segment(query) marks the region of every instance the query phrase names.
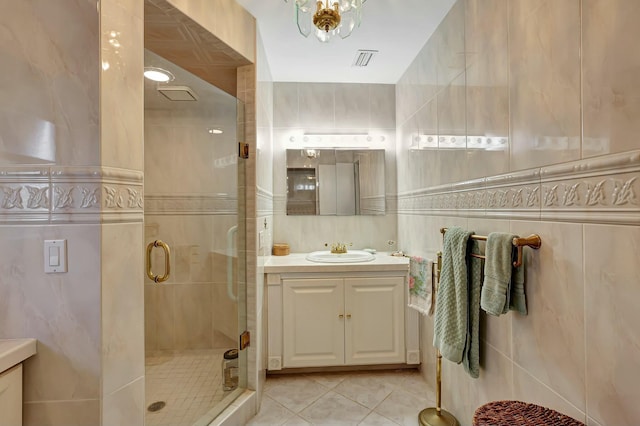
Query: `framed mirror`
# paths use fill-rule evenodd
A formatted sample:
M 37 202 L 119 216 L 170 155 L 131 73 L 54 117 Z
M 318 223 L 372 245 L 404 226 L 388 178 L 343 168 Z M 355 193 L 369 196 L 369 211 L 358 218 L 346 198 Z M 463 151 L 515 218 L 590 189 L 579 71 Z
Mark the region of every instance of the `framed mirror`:
M 325 149 L 303 148 L 303 149 L 286 149 L 287 215 L 384 215 L 386 210 L 385 199 L 385 149 Z

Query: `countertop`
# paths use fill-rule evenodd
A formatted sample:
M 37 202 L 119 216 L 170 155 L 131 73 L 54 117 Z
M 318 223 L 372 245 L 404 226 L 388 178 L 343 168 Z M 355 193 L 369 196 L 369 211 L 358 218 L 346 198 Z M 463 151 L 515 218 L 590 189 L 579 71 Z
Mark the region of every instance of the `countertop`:
M 7 370 L 23 361 L 36 353 L 36 339 L 0 339 L 0 372 Z
M 389 271 L 399 271 L 408 272 L 409 258 L 392 256 L 387 252 L 379 252 L 375 254 L 375 259 L 367 262 L 339 263 L 320 263 L 309 261 L 305 258 L 308 253 L 292 253 L 286 256 L 272 256 L 265 262 L 264 269 L 265 273 L 312 272 L 366 272 Z

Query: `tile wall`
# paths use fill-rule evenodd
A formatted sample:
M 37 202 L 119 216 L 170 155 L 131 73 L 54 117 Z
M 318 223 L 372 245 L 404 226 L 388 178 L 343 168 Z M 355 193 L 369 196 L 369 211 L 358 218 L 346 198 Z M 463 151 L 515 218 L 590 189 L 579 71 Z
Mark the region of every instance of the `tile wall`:
M 38 340 L 37 354 L 25 362 L 24 424 L 29 425 L 73 425 L 111 423 L 142 424 L 144 409 L 143 317 L 142 286 L 139 269 L 143 259 L 138 250 L 122 249 L 142 246 L 142 67 L 143 2 L 54 0 L 49 2 L 3 2 L 0 24 L 6 31 L 0 42 L 0 67 L 8 73 L 0 88 L 3 95 L 0 105 L 0 248 L 2 255 L 0 286 L 0 338 L 32 337 Z M 43 240 L 64 238 L 67 242 L 68 273 L 44 274 Z
M 290 244 L 291 252 L 307 252 L 324 249 L 324 244 L 336 241 L 352 242 L 355 248 L 371 247 L 380 250 L 390 250 L 387 241 L 396 239 L 396 222 L 395 209 L 396 205 L 395 118 L 395 94 L 394 85 L 337 83 L 275 83 L 273 91 L 273 185 L 274 219 L 273 242 Z M 386 202 L 386 216 L 286 216 L 286 149 L 302 148 L 306 146 L 317 147 L 329 146 L 366 147 L 385 150 Z M 361 136 L 310 136 L 304 137 L 308 133 L 368 133 L 369 137 Z
M 543 239 L 542 249 L 525 251 L 528 316 L 511 313 L 499 317 L 481 316 L 481 378 L 471 380 L 460 366 L 444 361 L 443 404 L 465 425 L 470 425 L 474 410 L 485 402 L 501 399 L 517 399 L 548 406 L 593 426 L 639 424 L 640 410 L 633 399 L 640 377 L 640 336 L 636 301 L 640 294 L 640 271 L 636 259 L 640 258 L 640 146 L 633 136 L 638 130 L 638 86 L 636 76 L 640 70 L 640 53 L 632 44 L 640 36 L 634 23 L 640 18 L 640 5 L 632 0 L 458 0 L 397 85 L 398 231 L 400 244 L 412 254 L 431 256 L 441 247 L 440 227 L 459 225 L 483 235 L 496 230 L 524 235 L 537 232 Z M 423 319 L 423 375 L 432 381 L 435 372 L 431 317 Z

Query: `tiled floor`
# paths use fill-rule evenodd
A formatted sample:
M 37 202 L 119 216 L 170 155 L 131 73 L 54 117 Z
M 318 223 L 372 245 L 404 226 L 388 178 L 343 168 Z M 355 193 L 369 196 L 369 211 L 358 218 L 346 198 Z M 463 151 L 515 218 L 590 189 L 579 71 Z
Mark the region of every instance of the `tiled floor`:
M 260 411 L 248 424 L 253 426 L 276 425 L 418 425 L 418 414 L 422 409 L 433 406 L 435 397 L 417 370 L 395 370 L 389 371 L 371 372 L 269 376 L 266 381 L 265 390 Z
M 219 402 L 223 399 L 226 394 L 222 389 L 221 380 L 221 363 L 224 349 L 219 350 L 205 350 L 187 351 L 177 354 L 170 355 L 148 356 L 146 360 L 146 407 L 157 401 L 164 401 L 167 405 L 160 410 L 155 412 L 146 411 L 145 426 L 190 426 Z

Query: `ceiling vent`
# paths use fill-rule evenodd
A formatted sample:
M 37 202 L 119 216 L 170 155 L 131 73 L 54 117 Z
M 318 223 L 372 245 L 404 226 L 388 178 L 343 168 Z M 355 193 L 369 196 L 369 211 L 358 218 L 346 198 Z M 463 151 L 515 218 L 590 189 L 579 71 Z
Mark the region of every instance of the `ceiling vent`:
M 357 67 L 364 67 L 368 66 L 373 57 L 379 52 L 376 50 L 358 50 L 352 66 Z
M 172 101 L 197 101 L 198 97 L 196 93 L 188 86 L 160 86 L 156 88 L 159 92 L 167 98 Z

